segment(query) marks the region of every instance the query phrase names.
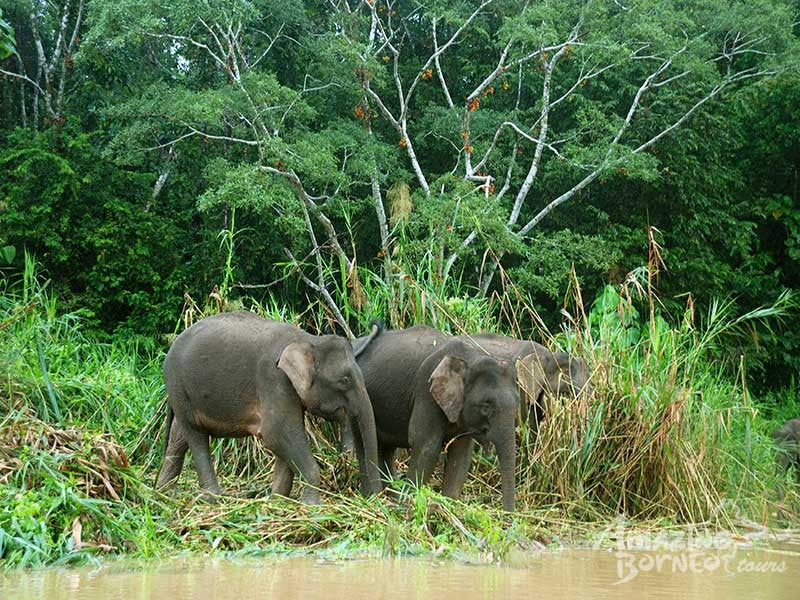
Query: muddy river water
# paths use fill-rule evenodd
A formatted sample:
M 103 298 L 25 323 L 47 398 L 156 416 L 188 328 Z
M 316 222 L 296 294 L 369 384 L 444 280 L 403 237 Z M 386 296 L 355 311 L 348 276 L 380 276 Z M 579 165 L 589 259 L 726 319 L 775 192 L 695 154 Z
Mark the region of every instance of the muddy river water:
M 181 598 L 240 600 L 247 598 L 278 598 L 282 600 L 395 599 L 408 600 L 454 598 L 461 600 L 528 598 L 623 598 L 682 598 L 708 600 L 740 598 L 800 599 L 800 553 L 795 549 L 736 548 L 731 551 L 691 556 L 687 554 L 633 551 L 568 549 L 540 551 L 512 557 L 509 565 L 471 564 L 458 561 L 414 558 L 331 560 L 307 557 L 235 560 L 217 559 L 178 559 L 141 565 L 107 562 L 100 567 L 0 573 L 0 599 L 79 598 L 88 600 L 155 599 L 177 600 Z

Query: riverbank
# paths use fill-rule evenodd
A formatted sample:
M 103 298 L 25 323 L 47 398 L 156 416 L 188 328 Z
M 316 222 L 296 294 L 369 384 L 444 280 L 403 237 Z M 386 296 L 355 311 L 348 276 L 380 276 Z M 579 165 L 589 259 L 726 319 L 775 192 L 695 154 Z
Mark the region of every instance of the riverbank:
M 152 490 L 162 456 L 165 397 L 161 372 L 165 342 L 133 337 L 103 341 L 86 330 L 82 313 L 60 311 L 58 301 L 29 270 L 21 283 L 0 293 L 0 549 L 0 561 L 7 568 L 80 563 L 110 556 L 160 558 L 183 552 L 241 555 L 319 551 L 446 556 L 467 552 L 502 561 L 514 549 L 525 551 L 561 544 L 590 544 L 600 535 L 620 526 L 654 532 L 694 528 L 737 532 L 799 526 L 800 500 L 794 491 L 778 501 L 777 486 L 790 490 L 789 475 L 777 472 L 770 432 L 785 414 L 759 404 L 719 358 L 718 339 L 740 327 L 781 312 L 774 306 L 742 316 L 727 315 L 719 306 L 702 325 L 687 318 L 672 326 L 657 314 L 641 316 L 628 307 L 626 299 L 609 286 L 571 337 L 562 335 L 547 342 L 585 357 L 592 368 L 593 397 L 553 402 L 537 433 L 521 424 L 517 432 L 517 512 L 512 516 L 500 512 L 499 476 L 494 455 L 476 452 L 461 502 L 445 498 L 428 488 L 416 490 L 398 505 L 382 497 L 364 498 L 358 494 L 356 461 L 339 450 L 336 430 L 326 422 L 310 419 L 306 429 L 322 475 L 323 506 L 307 507 L 290 498 L 267 498 L 273 457 L 253 440 L 217 440 L 212 448 L 221 482 L 229 494 L 213 506 L 198 501 L 195 473 L 188 462 L 175 490 L 165 495 Z M 483 309 L 462 323 L 472 331 L 500 327 Z M 458 303 L 450 302 L 437 317 L 438 322 L 454 322 Z M 254 304 L 251 309 L 271 317 L 287 317 Z M 787 414 L 798 407 L 789 395 L 781 407 Z M 306 329 L 323 326 L 304 319 Z
M 78 565 L 117 556 L 158 559 L 188 552 L 200 555 L 216 554 L 230 557 L 321 553 L 326 556 L 420 556 L 468 558 L 476 562 L 503 563 L 518 555 L 561 546 L 607 548 L 640 544 L 681 547 L 727 540 L 730 544 L 800 543 L 800 520 L 789 502 L 763 504 L 774 511 L 756 521 L 732 501 L 725 501 L 701 523 L 687 523 L 665 517 L 649 520 L 590 513 L 591 505 L 579 502 L 537 506 L 523 496 L 518 511 L 511 516 L 499 510 L 499 495 L 486 487 L 480 475 L 491 468 L 492 457 L 477 457 L 478 474 L 468 481 L 464 502 L 443 497 L 427 487 L 413 491 L 398 503 L 381 496 L 365 498 L 357 493 L 356 461 L 327 444 L 319 429 L 315 436 L 323 471 L 323 505 L 308 507 L 291 498 L 265 497 L 271 469 L 270 459 L 258 464 L 244 458 L 237 468 L 227 468 L 221 480 L 228 494 L 214 505 L 199 501 L 195 474 L 188 468 L 175 488 L 165 495 L 151 488 L 156 471 L 131 463 L 125 449 L 110 436 L 71 428 L 60 429 L 19 412 L 13 422 L 6 418 L 0 428 L 0 476 L 3 480 L 0 555 L 4 566 Z

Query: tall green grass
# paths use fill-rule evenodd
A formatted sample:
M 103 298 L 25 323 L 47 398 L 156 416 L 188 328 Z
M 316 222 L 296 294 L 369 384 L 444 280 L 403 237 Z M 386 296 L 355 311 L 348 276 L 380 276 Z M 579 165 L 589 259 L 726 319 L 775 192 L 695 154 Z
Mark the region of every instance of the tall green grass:
M 84 336 L 81 313 L 62 313 L 56 298 L 36 273 L 34 262 L 27 257 L 24 271 L 14 280 L 4 280 L 0 303 L 0 505 L 0 558 L 8 566 L 31 566 L 92 558 L 99 553 L 140 548 L 139 541 L 147 538 L 144 532 L 159 529 L 149 512 L 141 510 L 145 504 L 156 502 L 139 472 L 128 465 L 151 451 L 155 439 L 141 439 L 140 434 L 164 395 L 158 355 L 133 343 L 101 343 Z
M 369 319 L 380 316 L 395 328 L 424 322 L 456 335 L 493 330 L 533 339 L 581 355 L 590 364 L 595 394 L 574 399 L 551 399 L 538 433 L 520 423 L 517 484 L 518 508 L 512 524 L 499 511 L 499 476 L 493 455 L 476 454 L 462 503 L 443 498 L 427 487 L 415 491 L 409 504 L 394 505 L 383 498 L 359 498 L 355 460 L 338 449 L 336 430 L 329 424 L 311 419 L 307 430 L 322 471 L 326 505 L 306 508 L 289 499 L 265 499 L 273 458 L 254 440 L 220 440 L 214 443 L 217 470 L 231 496 L 215 507 L 198 502 L 196 479 L 188 460 L 175 495 L 163 496 L 151 490 L 161 459 L 165 395 L 160 368 L 166 343 L 99 342 L 85 332 L 81 313 L 64 313 L 29 259 L 18 278 L 3 281 L 0 298 L 0 560 L 8 567 L 90 560 L 110 552 L 155 556 L 186 549 L 253 553 L 302 547 L 368 548 L 385 553 L 472 550 L 502 556 L 510 545 L 550 539 L 567 531 L 585 532 L 622 513 L 635 520 L 665 524 L 708 522 L 729 526 L 739 517 L 764 523 L 782 519 L 798 522 L 796 492 L 777 502 L 774 451 L 769 435 L 779 416 L 766 415 L 746 387 L 740 361 L 727 353 L 732 337 L 766 330 L 796 304 L 786 295 L 772 305 L 744 315 L 733 315 L 730 303 L 715 303 L 703 314 L 689 302 L 683 314 L 670 317 L 660 305 L 651 283 L 659 263 L 652 260 L 620 286 L 609 286 L 587 306 L 576 283 L 566 304 L 567 327 L 553 335 L 547 331 L 523 291 L 500 269 L 501 292 L 483 299 L 457 279 L 439 277 L 435 256 L 411 269 L 394 260 L 388 277 L 360 268 L 356 274 L 332 273 L 334 297 L 355 331 L 366 332 Z M 187 295 L 182 315 L 176 315 L 176 333 L 204 315 L 243 307 L 320 332 L 337 327 L 323 304 L 292 308 L 271 299 L 262 305 L 247 298 L 233 299 L 217 290 L 198 303 Z
M 164 394 L 160 371 L 160 356 L 154 345 L 142 349 L 141 341 L 123 342 L 101 342 L 85 337 L 81 312 L 65 313 L 59 309 L 57 298 L 36 275 L 33 263 L 29 261 L 17 286 L 12 282 L 0 299 L 0 340 L 0 359 L 5 375 L 0 387 L 12 409 L 31 410 L 42 420 L 53 423 L 80 423 L 93 430 L 113 434 L 124 443 L 130 443 L 137 439 L 142 427 L 155 411 Z
M 655 309 L 649 314 L 636 311 L 632 298 L 609 286 L 594 304 L 578 333 L 560 341 L 586 356 L 593 370 L 594 395 L 575 399 L 551 399 L 537 436 L 524 436 L 523 497 L 536 504 L 566 501 L 581 510 L 615 511 L 639 518 L 666 517 L 694 523 L 712 518 L 729 499 L 752 515 L 767 513 L 775 482 L 774 458 L 768 429 L 746 387 L 738 363 L 721 361 L 723 337 L 737 334 L 741 325 L 778 318 L 794 305 L 788 294 L 780 297 L 773 305 L 738 317 L 730 313 L 730 304 L 715 304 L 697 323 L 688 308 L 673 327 Z M 650 305 L 652 289 L 644 293 L 645 309 Z

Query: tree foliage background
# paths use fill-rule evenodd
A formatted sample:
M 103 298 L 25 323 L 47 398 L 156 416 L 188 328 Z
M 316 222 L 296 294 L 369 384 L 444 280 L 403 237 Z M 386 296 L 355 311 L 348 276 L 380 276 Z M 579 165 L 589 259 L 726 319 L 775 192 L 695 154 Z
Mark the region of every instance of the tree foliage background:
M 597 1 L 424 1 L 178 0 L 167 4 L 145 0 L 0 0 L 0 246 L 18 249 L 3 273 L 12 277 L 25 249 L 35 254 L 70 305 L 85 308 L 97 329 L 116 336 L 172 331 L 186 292 L 200 298 L 225 281 L 238 293 L 269 297 L 302 309 L 313 298 L 331 310 L 340 331 L 353 326 L 332 292 L 360 267 L 389 286 L 422 263 L 430 268 L 431 281 L 456 281 L 476 297 L 498 290 L 500 266 L 531 299 L 549 325 L 556 325 L 573 266 L 585 298 L 594 298 L 606 283 L 618 283 L 646 260 L 648 225 L 656 228 L 667 268 L 656 282 L 666 310 L 681 314 L 689 293 L 696 306 L 731 297 L 742 311 L 773 301 L 784 288 L 800 288 L 800 104 L 798 2 L 791 0 Z M 800 366 L 800 320 L 796 316 L 772 336 L 759 338 L 750 375 L 755 385 L 771 388 L 793 385 Z M 220 243 L 220 231 L 233 231 L 232 247 Z

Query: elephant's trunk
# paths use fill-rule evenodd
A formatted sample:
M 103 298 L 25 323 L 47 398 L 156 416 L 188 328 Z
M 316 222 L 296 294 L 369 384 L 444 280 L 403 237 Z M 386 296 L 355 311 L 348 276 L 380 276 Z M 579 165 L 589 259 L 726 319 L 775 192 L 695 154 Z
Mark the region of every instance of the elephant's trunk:
M 377 434 L 372 405 L 363 381 L 358 381 L 350 403 L 351 412 L 359 433 L 360 440 L 356 440 L 356 443 L 361 445 L 363 451 L 360 457 L 363 463 L 360 467 L 362 477 L 366 476 L 368 489 L 364 490 L 370 493 L 378 493 L 382 489 L 378 465 Z
M 493 437 L 493 441 L 497 450 L 498 457 L 501 474 L 502 496 L 504 511 L 513 512 L 515 508 L 515 480 L 516 436 L 513 416 L 504 426 L 497 429 L 497 433 Z

